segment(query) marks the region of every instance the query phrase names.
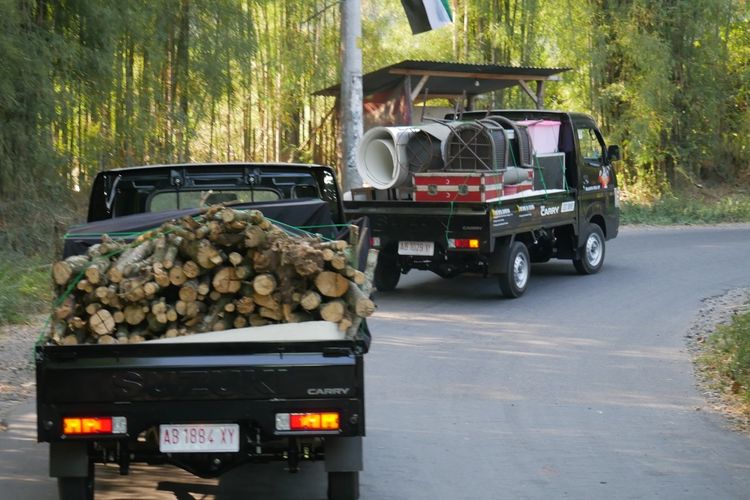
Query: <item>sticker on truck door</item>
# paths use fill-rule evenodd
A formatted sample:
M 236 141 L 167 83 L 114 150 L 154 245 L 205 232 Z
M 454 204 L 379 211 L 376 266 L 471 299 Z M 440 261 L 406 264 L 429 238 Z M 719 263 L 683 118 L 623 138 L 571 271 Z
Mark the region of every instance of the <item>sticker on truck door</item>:
M 548 207 L 544 205 L 540 205 L 540 213 L 542 217 L 554 215 L 557 215 L 560 211 L 560 206 L 554 206 Z
M 561 213 L 573 212 L 575 209 L 575 201 L 566 201 L 568 202 L 563 202 L 561 206 Z

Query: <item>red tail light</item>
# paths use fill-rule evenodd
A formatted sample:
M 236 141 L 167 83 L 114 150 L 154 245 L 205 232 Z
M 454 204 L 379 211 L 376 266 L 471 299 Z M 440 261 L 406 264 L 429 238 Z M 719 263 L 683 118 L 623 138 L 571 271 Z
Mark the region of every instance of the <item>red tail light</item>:
M 449 239 L 448 242 L 450 248 L 463 249 L 479 249 L 479 239 Z
M 336 431 L 340 429 L 340 417 L 338 412 L 311 412 L 309 413 L 285 413 L 276 415 L 276 429 L 280 431 Z
M 63 434 L 68 435 L 82 435 L 105 434 L 123 434 L 127 432 L 126 417 L 63 417 Z

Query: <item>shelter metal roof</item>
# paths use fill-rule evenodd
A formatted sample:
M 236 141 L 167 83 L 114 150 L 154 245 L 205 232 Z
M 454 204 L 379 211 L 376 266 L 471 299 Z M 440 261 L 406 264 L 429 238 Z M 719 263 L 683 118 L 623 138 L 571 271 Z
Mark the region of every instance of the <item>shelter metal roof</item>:
M 441 61 L 406 60 L 363 75 L 363 94 L 369 95 L 392 88 L 403 82 L 404 76 L 411 75 L 413 88 L 417 86 L 423 76 L 430 76 L 422 84 L 427 90 L 430 96 L 457 96 L 465 93 L 469 96 L 481 94 L 517 85 L 521 82 L 553 80 L 560 79 L 556 75 L 571 68 L 544 68 L 465 63 Z M 317 91 L 313 95 L 336 96 L 340 94 L 340 83 Z

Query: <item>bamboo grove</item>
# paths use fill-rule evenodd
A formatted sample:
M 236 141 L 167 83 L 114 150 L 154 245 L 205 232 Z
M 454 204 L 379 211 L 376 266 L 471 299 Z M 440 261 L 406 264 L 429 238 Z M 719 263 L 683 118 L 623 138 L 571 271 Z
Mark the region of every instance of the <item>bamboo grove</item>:
M 333 99 L 311 96 L 314 91 L 339 81 L 339 8 L 336 0 L 0 0 L 0 207 L 0 246 L 26 252 L 46 246 L 55 221 L 71 221 L 94 173 L 102 169 L 153 163 L 207 161 L 311 161 L 339 165 L 337 122 Z M 750 4 L 745 0 L 452 0 L 453 26 L 412 37 L 399 0 L 362 0 L 365 72 L 409 58 L 518 65 L 569 67 L 561 82 L 548 85 L 547 108 L 590 112 L 603 124 L 609 140 L 624 146 L 623 178 L 626 183 L 660 193 L 684 182 L 699 183 L 707 179 L 730 184 L 747 182 L 750 170 Z M 480 105 L 503 107 L 531 106 L 518 89 L 489 95 Z M 40 228 L 36 238 L 27 230 L 14 232 L 15 222 Z

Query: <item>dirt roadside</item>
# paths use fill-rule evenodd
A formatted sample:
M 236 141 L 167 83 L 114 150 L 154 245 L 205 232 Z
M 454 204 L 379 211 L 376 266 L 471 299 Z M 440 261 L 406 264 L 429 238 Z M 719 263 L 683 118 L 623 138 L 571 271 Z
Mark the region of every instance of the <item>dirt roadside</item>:
M 687 347 L 693 357 L 697 384 L 706 399 L 708 407 L 728 417 L 730 427 L 750 434 L 750 416 L 741 411 L 748 406 L 740 401 L 737 395 L 719 388 L 713 375 L 700 364 L 697 359 L 708 352 L 707 339 L 715 330 L 718 325 L 730 323 L 734 315 L 750 310 L 750 288 L 741 288 L 731 290 L 721 295 L 704 299 L 701 308 L 695 316 L 691 327 L 686 334 Z
M 33 348 L 41 330 L 45 319 L 42 315 L 32 319 L 28 324 L 18 325 L 8 325 L 0 327 L 0 431 L 6 430 L 7 426 L 6 417 L 15 406 L 33 398 L 35 390 L 33 355 Z

